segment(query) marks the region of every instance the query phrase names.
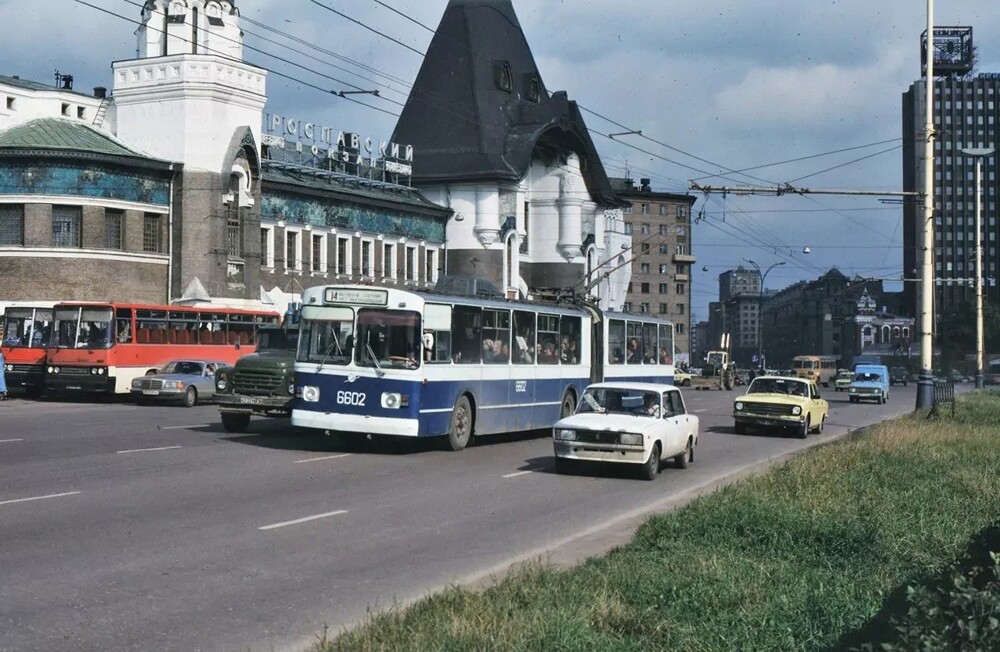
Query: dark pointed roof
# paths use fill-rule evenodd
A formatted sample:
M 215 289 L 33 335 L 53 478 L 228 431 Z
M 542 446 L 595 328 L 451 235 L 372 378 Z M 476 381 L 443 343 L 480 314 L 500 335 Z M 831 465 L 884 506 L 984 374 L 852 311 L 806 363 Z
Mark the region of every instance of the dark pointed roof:
M 526 174 L 536 147 L 550 154 L 577 152 L 588 188 L 598 202 L 608 205 L 619 205 L 577 104 L 569 100 L 565 92 L 548 93 L 510 0 L 450 0 L 428 49 L 394 133 L 392 141 L 414 146 L 413 181 L 417 184 L 486 180 L 519 180 Z M 500 88 L 505 66 L 509 69 L 510 90 Z M 532 85 L 537 83 L 537 100 L 532 91 Z

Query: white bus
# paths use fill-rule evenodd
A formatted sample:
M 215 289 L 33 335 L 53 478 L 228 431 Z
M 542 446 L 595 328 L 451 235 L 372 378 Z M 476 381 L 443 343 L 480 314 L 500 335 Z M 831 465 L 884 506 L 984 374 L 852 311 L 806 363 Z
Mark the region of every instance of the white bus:
M 674 340 L 672 323 L 649 316 L 602 312 L 591 306 L 515 301 L 352 285 L 311 287 L 304 292 L 296 365 L 296 398 L 291 419 L 294 426 L 337 432 L 415 437 L 447 436 L 450 449 L 462 450 L 473 436 L 546 428 L 575 410 L 578 397 L 589 383 L 605 380 L 626 380 L 673 383 Z

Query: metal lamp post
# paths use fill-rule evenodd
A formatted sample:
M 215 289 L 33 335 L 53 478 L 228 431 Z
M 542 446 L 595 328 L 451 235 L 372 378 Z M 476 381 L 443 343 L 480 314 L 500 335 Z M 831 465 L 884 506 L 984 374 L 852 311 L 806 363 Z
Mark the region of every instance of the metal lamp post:
M 760 368 L 764 368 L 763 350 L 763 343 L 762 339 L 763 329 L 763 310 L 764 282 L 768 273 L 776 267 L 786 265 L 784 261 L 778 262 L 771 265 L 762 273 L 760 267 L 755 261 L 748 259 L 743 259 L 754 267 L 760 276 L 760 287 L 757 320 L 758 318 L 758 353 L 757 358 Z
M 961 150 L 963 154 L 975 158 L 975 191 L 976 197 L 975 220 L 975 286 L 976 308 L 976 368 L 975 387 L 982 390 L 985 386 L 984 367 L 984 343 L 982 265 L 981 219 L 982 205 L 981 187 L 982 171 L 981 166 L 984 158 L 992 155 L 995 151 L 993 147 L 986 148 L 969 148 Z

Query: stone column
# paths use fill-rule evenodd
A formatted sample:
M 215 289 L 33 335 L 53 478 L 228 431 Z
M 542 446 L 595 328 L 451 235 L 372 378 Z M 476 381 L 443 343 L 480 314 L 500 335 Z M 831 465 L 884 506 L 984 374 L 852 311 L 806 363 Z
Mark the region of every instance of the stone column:
M 499 193 L 497 188 L 480 187 L 476 188 L 476 218 L 474 233 L 483 247 L 488 248 L 497 243 L 499 239 L 500 223 Z
M 580 248 L 582 244 L 582 208 L 583 200 L 575 191 L 575 176 L 571 173 L 567 173 L 560 176 L 560 194 L 555 203 L 558 211 L 559 217 L 558 231 L 559 235 L 557 246 L 559 252 L 568 262 L 578 262 L 582 255 Z

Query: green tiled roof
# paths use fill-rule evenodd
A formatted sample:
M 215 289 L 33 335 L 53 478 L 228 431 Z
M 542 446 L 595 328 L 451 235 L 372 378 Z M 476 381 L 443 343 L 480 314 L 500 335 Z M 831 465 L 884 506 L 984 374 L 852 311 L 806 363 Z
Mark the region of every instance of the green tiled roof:
M 0 149 L 31 149 L 86 152 L 85 153 L 148 159 L 152 158 L 124 145 L 109 135 L 88 125 L 73 121 L 57 118 L 40 118 L 0 131 Z

